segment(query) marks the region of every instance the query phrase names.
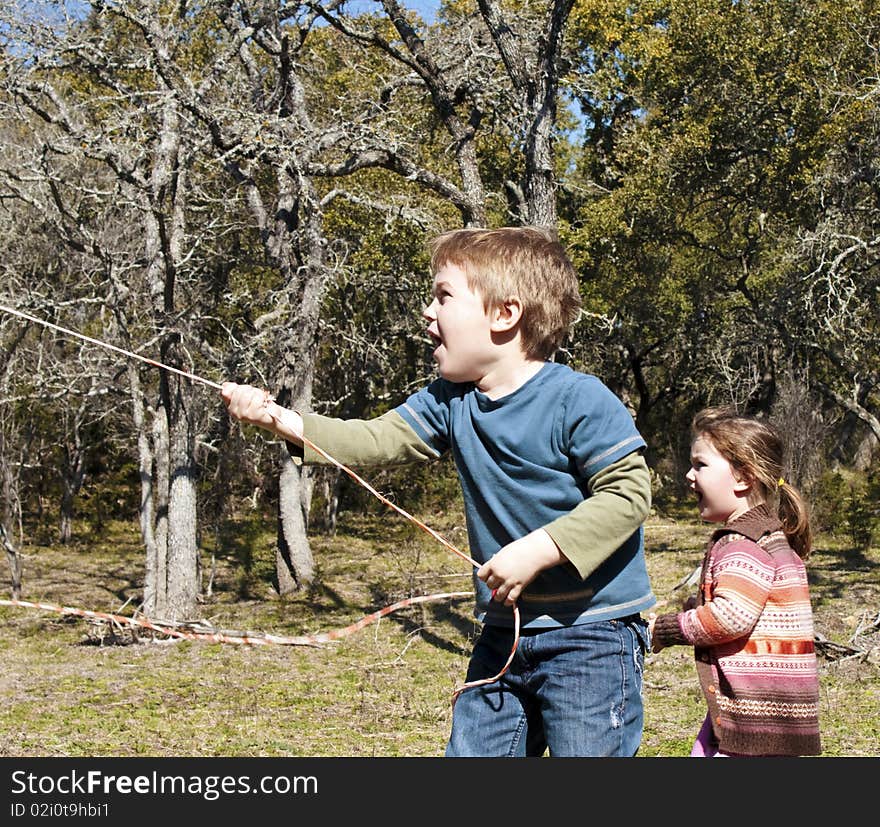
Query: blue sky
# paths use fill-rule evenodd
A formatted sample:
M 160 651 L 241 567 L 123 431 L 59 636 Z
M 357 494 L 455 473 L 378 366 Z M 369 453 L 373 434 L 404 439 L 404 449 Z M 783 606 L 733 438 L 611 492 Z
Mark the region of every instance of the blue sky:
M 429 22 L 433 19 L 437 9 L 440 4 L 439 0 L 400 0 L 401 4 L 405 7 L 419 12 L 423 19 Z M 349 11 L 354 12 L 360 7 L 365 11 L 375 11 L 382 5 L 376 0 L 351 0 L 345 5 Z

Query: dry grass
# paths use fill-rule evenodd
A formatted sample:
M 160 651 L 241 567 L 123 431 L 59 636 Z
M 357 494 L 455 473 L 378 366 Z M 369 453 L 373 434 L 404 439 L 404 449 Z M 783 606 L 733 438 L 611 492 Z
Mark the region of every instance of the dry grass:
M 79 618 L 28 609 L 0 607 L 0 655 L 7 667 L 0 674 L 0 756 L 441 756 L 449 729 L 451 692 L 463 678 L 474 627 L 469 599 L 423 604 L 392 615 L 334 644 L 318 647 L 264 646 L 159 641 L 144 633 L 136 642 Z M 281 635 L 308 634 L 345 626 L 367 613 L 410 594 L 470 590 L 466 564 L 424 535 L 388 515 L 344 518 L 336 536 L 313 538 L 319 578 L 311 592 L 281 601 L 271 588 L 272 534 L 272 519 L 233 526 L 217 553 L 213 590 L 201 606 L 204 618 L 220 629 L 260 630 Z M 130 525 L 116 524 L 91 537 L 84 528 L 72 547 L 37 546 L 25 549 L 24 598 L 114 613 L 129 600 L 125 614 L 140 597 L 142 562 L 137 534 Z M 828 756 L 880 756 L 880 642 L 862 639 L 860 657 L 822 659 L 822 720 L 825 751 Z M 810 566 L 817 631 L 840 646 L 849 646 L 860 621 L 880 610 L 880 554 L 876 548 L 866 557 L 848 550 L 843 541 L 821 537 Z M 642 756 L 685 756 L 704 713 L 688 649 L 681 647 L 650 656 L 646 669 L 646 722 Z M 649 566 L 658 600 L 670 598 L 672 586 L 700 561 L 706 529 L 684 512 L 651 517 L 646 527 Z M 430 524 L 454 542 L 465 542 L 460 514 L 428 515 Z

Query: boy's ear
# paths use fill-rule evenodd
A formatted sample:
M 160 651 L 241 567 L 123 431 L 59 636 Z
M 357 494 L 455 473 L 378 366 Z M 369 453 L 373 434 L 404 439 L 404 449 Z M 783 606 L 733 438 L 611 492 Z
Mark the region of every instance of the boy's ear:
M 490 329 L 494 332 L 506 332 L 512 330 L 518 323 L 522 317 L 523 309 L 522 301 L 516 296 L 512 296 L 495 306 L 492 310 L 492 318 L 490 324 Z

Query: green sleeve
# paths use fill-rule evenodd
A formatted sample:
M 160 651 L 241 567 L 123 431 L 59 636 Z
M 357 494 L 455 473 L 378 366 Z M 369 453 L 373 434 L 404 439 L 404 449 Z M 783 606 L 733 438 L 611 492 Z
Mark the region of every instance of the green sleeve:
M 436 459 L 439 455 L 434 449 L 426 444 L 397 412 L 393 410 L 372 420 L 338 419 L 315 414 L 302 414 L 304 437 L 344 465 L 395 465 Z M 288 442 L 288 449 L 295 462 L 303 464 L 327 464 L 327 460 L 307 445 L 301 447 Z
M 647 465 L 641 451 L 636 451 L 601 470 L 587 481 L 590 496 L 568 513 L 543 527 L 582 578 L 586 579 L 636 531 L 649 514 L 651 503 L 651 483 Z

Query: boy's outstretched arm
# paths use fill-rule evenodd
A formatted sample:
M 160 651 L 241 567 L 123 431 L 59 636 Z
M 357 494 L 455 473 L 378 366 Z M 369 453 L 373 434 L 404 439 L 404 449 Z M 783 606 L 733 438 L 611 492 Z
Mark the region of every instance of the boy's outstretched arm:
M 301 415 L 295 411 L 280 406 L 273 401 L 268 391 L 255 387 L 227 382 L 223 384 L 220 392 L 230 414 L 240 421 L 260 427 L 281 438 L 299 445 L 302 441 L 303 425 Z

